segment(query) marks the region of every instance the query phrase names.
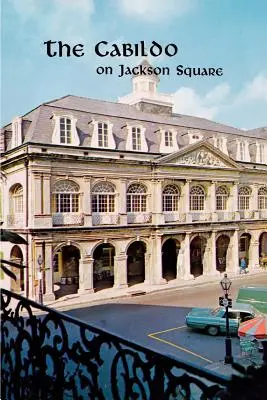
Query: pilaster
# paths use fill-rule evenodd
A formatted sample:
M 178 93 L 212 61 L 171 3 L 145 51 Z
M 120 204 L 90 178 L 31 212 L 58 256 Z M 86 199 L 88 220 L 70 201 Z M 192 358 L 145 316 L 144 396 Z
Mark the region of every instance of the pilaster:
M 51 213 L 51 201 L 50 197 L 51 189 L 51 179 L 50 175 L 45 175 L 44 173 L 43 178 L 43 214 L 48 215 L 52 214 Z
M 162 180 L 157 180 L 157 179 L 152 182 L 152 210 L 152 223 L 156 225 L 163 224 L 164 222 L 164 216 L 162 210 Z
M 235 230 L 232 234 L 229 244 L 229 250 L 227 251 L 226 260 L 226 272 L 228 272 L 234 275 L 239 273 L 239 245 L 238 230 Z
M 238 182 L 234 182 L 230 190 L 231 206 L 231 210 L 234 214 L 235 218 L 233 219 L 238 220 L 240 219 L 240 215 L 238 211 Z
M 128 287 L 127 278 L 127 255 L 124 253 L 122 253 L 117 256 L 114 256 L 114 288 L 121 289 Z
M 127 225 L 127 210 L 126 206 L 127 196 L 127 179 L 120 179 L 119 183 L 119 187 L 118 206 L 118 211 L 120 218 L 120 225 Z
M 212 231 L 209 238 L 207 240 L 207 245 L 205 251 L 203 262 L 203 275 L 207 275 L 209 276 L 216 275 L 220 275 L 220 273 L 216 268 L 216 232 Z
M 87 226 L 92 226 L 92 219 L 91 200 L 91 178 L 89 177 L 84 177 L 83 184 L 83 195 L 81 201 L 81 206 L 82 210 L 81 210 L 84 214 L 84 225 Z
M 218 216 L 216 212 L 216 182 L 214 181 L 213 180 L 208 189 L 208 195 L 209 199 L 208 200 L 209 208 L 209 212 L 210 212 L 212 217 L 212 221 L 218 221 Z
M 192 223 L 192 217 L 190 213 L 190 186 L 191 180 L 186 180 L 186 181 L 182 188 L 182 196 L 181 194 L 182 200 L 182 213 L 185 213 L 186 218 L 186 222 L 190 223 L 191 221 Z
M 151 238 L 152 258 L 152 271 L 153 276 L 151 277 L 151 281 L 155 284 L 164 284 L 168 282 L 162 276 L 162 235 L 157 233 L 154 236 L 153 234 Z
M 79 262 L 79 287 L 78 292 L 79 294 L 92 293 L 94 292 L 93 283 L 93 267 L 94 259 L 91 257 L 86 256 L 88 257 L 81 258 Z
M 184 239 L 181 243 L 181 247 L 177 258 L 177 275 L 176 279 L 179 280 L 187 280 L 194 279 L 194 277 L 190 272 L 190 238 L 191 232 L 187 232 Z
M 53 279 L 52 254 L 52 241 L 46 241 L 45 244 L 45 255 L 44 259 L 45 261 L 45 265 L 43 266 L 44 270 L 43 275 L 45 279 L 45 292 L 43 297 L 45 301 L 51 301 L 55 299 L 53 284 Z

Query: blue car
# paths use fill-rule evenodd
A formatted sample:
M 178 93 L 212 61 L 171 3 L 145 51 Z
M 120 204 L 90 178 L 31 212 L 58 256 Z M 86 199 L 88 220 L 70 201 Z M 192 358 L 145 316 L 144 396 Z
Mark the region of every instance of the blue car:
M 193 308 L 186 317 L 186 325 L 193 329 L 202 330 L 209 334 L 213 336 L 226 332 L 226 311 L 224 307 L 218 307 L 214 309 L 208 308 Z M 256 314 L 255 310 L 248 305 L 240 305 L 235 308 L 230 308 L 228 313 L 229 317 L 229 333 L 236 335 L 238 331 L 239 324 L 250 319 L 254 318 Z

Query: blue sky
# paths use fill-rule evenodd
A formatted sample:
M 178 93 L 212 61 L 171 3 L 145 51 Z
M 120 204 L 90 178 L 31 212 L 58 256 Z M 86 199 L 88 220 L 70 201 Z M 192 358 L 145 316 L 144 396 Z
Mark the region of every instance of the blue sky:
M 119 63 L 132 66 L 140 62 L 140 57 L 123 58 L 97 57 L 94 52 L 94 45 L 102 40 L 119 44 L 129 42 L 133 44 L 145 39 L 148 48 L 153 39 L 164 46 L 175 42 L 180 50 L 175 57 L 154 57 L 150 59 L 154 66 L 168 66 L 171 72 L 169 76 L 161 77 L 160 90 L 165 93 L 175 93 L 175 111 L 186 114 L 200 116 L 244 129 L 250 129 L 267 125 L 267 0 L 261 0 L 71 0 L 2 0 L 2 103 L 1 108 L 2 124 L 8 123 L 15 115 L 22 115 L 42 103 L 69 94 L 113 101 L 131 91 L 131 81 L 129 77 L 118 78 L 117 73 Z M 73 45 L 79 43 L 84 44 L 85 56 L 78 58 L 49 58 L 46 54 L 43 42 L 48 40 L 62 41 Z M 188 77 L 176 75 L 175 69 L 178 64 L 193 67 L 223 67 L 224 75 L 220 77 Z M 96 70 L 98 65 L 113 66 L 113 75 L 97 75 Z

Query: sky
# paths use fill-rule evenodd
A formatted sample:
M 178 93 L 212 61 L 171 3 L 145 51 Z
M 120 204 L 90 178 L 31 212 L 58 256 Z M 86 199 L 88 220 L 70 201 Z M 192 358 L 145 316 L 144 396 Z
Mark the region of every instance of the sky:
M 107 49 L 112 50 L 112 44 L 137 43 L 144 40 L 148 51 L 154 40 L 164 48 L 170 43 L 175 43 L 179 50 L 173 58 L 163 55 L 156 57 L 150 56 L 149 60 L 154 67 L 169 67 L 171 73 L 167 76 L 160 76 L 159 92 L 174 94 L 174 112 L 198 116 L 243 129 L 251 129 L 267 125 L 267 0 L 61 0 L 1 0 L 1 20 L 2 24 L 1 39 L 2 64 L 1 79 L 1 124 L 5 125 L 18 115 L 23 115 L 40 104 L 69 94 L 109 101 L 114 101 L 131 92 L 132 85 L 130 76 L 118 77 L 119 64 L 132 67 L 141 61 L 140 56 L 124 57 L 100 57 L 95 54 L 95 45 L 101 41 L 108 41 Z M 48 57 L 44 41 L 61 41 L 70 45 L 83 44 L 84 57 Z M 194 68 L 223 68 L 223 76 L 180 76 L 175 73 L 178 65 Z M 111 66 L 113 74 L 99 75 L 96 71 L 99 66 Z

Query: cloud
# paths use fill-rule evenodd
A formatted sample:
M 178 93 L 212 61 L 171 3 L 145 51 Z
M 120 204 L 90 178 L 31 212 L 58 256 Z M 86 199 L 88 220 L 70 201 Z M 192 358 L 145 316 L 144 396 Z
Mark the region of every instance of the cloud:
M 169 18 L 173 18 L 184 14 L 193 9 L 196 2 L 196 0 L 167 0 L 163 1 L 147 0 L 117 0 L 117 9 L 123 14 L 129 17 L 133 17 L 150 22 L 156 22 L 163 19 Z
M 177 90 L 174 95 L 174 110 L 179 113 L 184 114 L 196 116 L 209 119 L 214 119 L 219 112 L 220 108 L 225 102 L 230 92 L 230 86 L 226 83 L 215 86 L 212 90 L 208 92 L 203 96 L 198 95 L 194 89 L 186 87 L 182 87 Z
M 241 103 L 253 101 L 258 100 L 267 102 L 267 73 L 262 72 L 257 75 L 257 77 L 256 75 L 252 81 L 245 84 L 245 87 L 236 98 L 236 102 Z

